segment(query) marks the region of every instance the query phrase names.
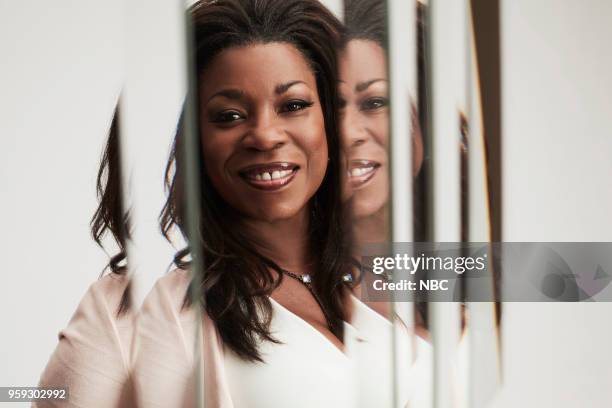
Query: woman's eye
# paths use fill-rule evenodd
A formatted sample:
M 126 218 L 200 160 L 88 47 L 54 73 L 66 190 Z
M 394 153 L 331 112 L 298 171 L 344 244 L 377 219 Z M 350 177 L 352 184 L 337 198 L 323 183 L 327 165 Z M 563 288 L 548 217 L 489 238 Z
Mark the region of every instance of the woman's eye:
M 385 98 L 379 97 L 375 97 L 377 98 L 370 98 L 361 103 L 361 110 L 367 111 L 370 110 L 376 110 L 388 106 L 388 100 Z
M 281 112 L 293 112 L 302 110 L 312 106 L 313 102 L 301 100 L 293 100 L 284 104 L 281 109 Z
M 218 113 L 214 115 L 213 116 L 211 121 L 214 123 L 227 123 L 237 121 L 243 119 L 243 117 L 241 113 L 237 111 L 231 110 L 227 110 L 229 111 L 223 111 Z

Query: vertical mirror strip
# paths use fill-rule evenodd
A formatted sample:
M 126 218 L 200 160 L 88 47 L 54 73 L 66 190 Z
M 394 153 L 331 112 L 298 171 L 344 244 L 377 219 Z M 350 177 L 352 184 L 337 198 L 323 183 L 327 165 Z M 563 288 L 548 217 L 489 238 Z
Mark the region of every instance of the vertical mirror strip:
M 499 184 L 495 174 L 489 170 L 494 168 L 489 162 L 493 159 L 487 148 L 496 145 L 488 140 L 496 135 L 485 133 L 484 119 L 483 90 L 481 81 L 482 75 L 491 75 L 481 70 L 491 70 L 492 64 L 480 64 L 490 58 L 495 59 L 495 53 L 490 50 L 499 49 L 499 44 L 494 37 L 487 42 L 492 45 L 485 56 L 481 54 L 486 51 L 481 46 L 478 50 L 476 35 L 483 36 L 482 24 L 497 25 L 496 8 L 490 1 L 484 8 L 482 2 L 470 2 L 468 18 L 470 28 L 468 41 L 469 47 L 468 61 L 470 66 L 469 75 L 470 82 L 469 136 L 468 166 L 469 200 L 469 241 L 474 242 L 492 242 L 499 241 L 498 229 L 492 221 L 492 212 L 500 210 L 498 204 L 492 200 L 491 182 Z M 494 396 L 498 392 L 501 385 L 501 364 L 499 304 L 494 302 L 471 302 L 466 305 L 467 309 L 467 321 L 466 330 L 469 341 L 468 350 L 468 399 L 470 407 L 479 408 L 488 406 Z M 491 275 L 487 277 L 490 293 L 484 295 L 489 299 L 498 299 L 498 278 L 501 271 L 494 269 L 499 267 L 499 263 L 491 262 Z M 466 285 L 467 296 L 470 296 L 471 287 Z M 497 256 L 496 251 L 490 251 L 493 256 Z M 496 37 L 487 31 L 487 36 Z M 495 104 L 494 99 L 489 102 Z
M 460 112 L 466 109 L 465 66 L 465 20 L 462 16 L 466 9 L 464 1 L 448 0 L 431 0 L 429 4 L 429 53 L 431 109 L 431 116 L 428 135 L 432 149 L 431 173 L 432 177 L 428 192 L 432 195 L 432 208 L 430 222 L 431 240 L 435 242 L 459 242 L 461 238 L 460 144 L 461 138 L 459 122 Z M 457 303 L 431 302 L 429 306 L 430 314 L 430 328 L 434 348 L 433 405 L 437 408 L 446 408 L 459 406 L 464 397 L 456 375 L 457 349 L 460 338 L 460 309 Z
M 196 73 L 194 41 L 194 34 L 192 24 L 192 13 L 190 8 L 184 11 L 184 74 L 183 81 L 186 91 L 186 96 L 183 114 L 183 150 L 177 154 L 183 155 L 185 215 L 187 238 L 188 242 L 195 243 L 200 242 L 200 216 L 201 208 L 200 169 L 199 157 L 200 145 L 198 127 L 198 91 Z M 205 407 L 207 394 L 205 387 L 206 363 L 203 359 L 205 346 L 203 330 L 207 329 L 202 324 L 202 310 L 206 310 L 205 298 L 202 296 L 201 285 L 204 281 L 204 266 L 203 252 L 200 244 L 189 245 L 191 258 L 190 267 L 192 275 L 192 282 L 189 295 L 194 309 L 194 316 L 196 324 L 199 329 L 195 331 L 194 345 L 195 367 L 195 403 L 197 407 Z M 181 1 L 180 6 L 185 9 L 186 5 Z
M 390 146 L 389 150 L 391 163 L 390 169 L 391 183 L 391 234 L 393 242 L 413 242 L 413 195 L 412 174 L 413 152 L 412 135 L 414 131 L 411 118 L 412 109 L 411 104 L 415 101 L 417 93 L 416 32 L 416 3 L 402 0 L 389 0 L 387 4 L 388 12 L 388 66 L 390 82 Z M 401 373 L 409 372 L 415 358 L 414 333 L 414 303 L 402 302 L 392 299 L 393 313 L 392 353 L 393 359 L 393 402 L 395 407 L 404 406 L 403 390 L 407 389 L 406 379 Z M 400 335 L 399 331 L 408 329 L 412 344 L 399 344 L 407 338 Z

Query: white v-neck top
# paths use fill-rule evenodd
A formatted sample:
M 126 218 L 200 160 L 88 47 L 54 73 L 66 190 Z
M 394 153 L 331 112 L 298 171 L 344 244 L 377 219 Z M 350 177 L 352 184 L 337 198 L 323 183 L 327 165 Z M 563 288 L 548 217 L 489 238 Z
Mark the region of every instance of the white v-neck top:
M 327 339 L 324 335 L 298 316 L 270 298 L 272 306 L 271 334 L 283 344 L 261 342 L 260 349 L 264 363 L 253 363 L 242 360 L 229 349 L 225 348 L 224 359 L 225 371 L 234 408 L 301 408 L 324 407 L 351 408 L 355 407 L 355 396 L 352 375 L 351 359 Z
M 226 348 L 224 355 L 225 372 L 234 408 L 302 408 L 323 407 L 344 408 L 369 407 L 391 407 L 393 399 L 391 323 L 353 296 L 354 308 L 351 324 L 345 323 L 345 353 L 337 348 L 318 330 L 270 297 L 273 313 L 271 323 L 271 332 L 282 344 L 263 342 L 260 347 L 264 363 L 245 362 Z M 428 381 L 430 377 L 423 364 L 408 363 L 398 369 L 399 383 L 404 384 L 398 392 L 399 401 L 404 401 L 403 406 L 414 396 L 416 388 L 423 391 L 423 379 Z M 406 362 L 411 361 L 410 350 L 410 337 L 408 333 L 399 331 L 400 342 L 406 345 L 402 351 Z

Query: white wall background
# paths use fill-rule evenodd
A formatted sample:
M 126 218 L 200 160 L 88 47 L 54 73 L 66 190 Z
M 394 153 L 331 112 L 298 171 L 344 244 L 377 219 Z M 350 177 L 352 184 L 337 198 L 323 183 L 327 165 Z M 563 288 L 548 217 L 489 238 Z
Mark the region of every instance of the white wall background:
M 3 280 L 0 286 L 0 321 L 2 325 L 0 340 L 0 386 L 36 386 L 40 374 L 57 342 L 57 332 L 65 326 L 88 286 L 97 279 L 108 258 L 90 239 L 88 223 L 96 207 L 95 190 L 96 169 L 121 83 L 121 43 L 120 4 L 117 0 L 97 1 L 40 1 L 14 2 L 2 0 L 0 6 L 0 213 L 3 234 L 0 238 L 0 256 Z
M 133 218 L 133 244 L 128 248 L 129 265 L 135 275 L 134 293 L 135 305 L 142 301 L 158 277 L 167 272 L 175 251 L 159 233 L 158 217 L 165 198 L 163 186 L 164 171 L 183 102 L 185 85 L 184 80 L 184 51 L 182 47 L 184 32 L 181 24 L 184 17 L 184 7 L 182 1 L 156 0 L 123 0 L 125 23 L 125 82 L 122 105 L 125 114 L 122 128 L 127 137 L 122 139 L 125 156 L 129 170 L 129 189 Z M 182 248 L 183 242 L 176 237 L 177 248 Z
M 503 150 L 504 240 L 509 241 L 612 241 L 612 103 L 612 56 L 609 43 L 612 38 L 612 2 L 605 0 L 504 0 L 502 5 Z M 612 343 L 612 303 L 581 304 L 539 303 L 506 303 L 503 312 L 504 386 L 493 407 L 578 407 L 601 408 L 612 406 L 612 354 L 609 350 Z
M 3 326 L 0 342 L 0 386 L 34 386 L 57 342 L 57 334 L 68 322 L 88 286 L 97 279 L 108 259 L 89 237 L 89 221 L 96 207 L 95 178 L 117 97 L 123 87 L 131 118 L 124 124 L 130 141 L 128 161 L 134 193 L 136 242 L 135 255 L 140 262 L 137 269 L 141 294 L 166 271 L 175 250 L 162 239 L 157 229 L 157 217 L 163 204 L 162 175 L 182 102 L 179 74 L 182 70 L 178 43 L 183 33 L 178 26 L 179 2 L 161 0 L 53 1 L 36 0 L 29 2 L 0 1 L 0 113 L 0 212 L 5 233 L 0 238 L 0 251 L 5 281 L 0 287 L 0 320 Z

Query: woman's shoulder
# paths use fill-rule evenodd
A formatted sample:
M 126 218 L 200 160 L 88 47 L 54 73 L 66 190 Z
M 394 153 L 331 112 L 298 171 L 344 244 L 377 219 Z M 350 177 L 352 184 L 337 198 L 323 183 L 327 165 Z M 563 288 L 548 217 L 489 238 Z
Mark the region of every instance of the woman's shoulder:
M 70 387 L 71 400 L 75 405 L 94 407 L 102 406 L 98 394 L 104 394 L 108 404 L 114 406 L 130 406 L 130 396 L 124 387 L 128 379 L 129 351 L 132 328 L 130 311 L 121 314 L 117 312 L 122 298 L 128 287 L 130 279 L 126 276 L 110 273 L 91 284 L 80 302 L 69 323 L 59 334 L 59 341 L 40 378 L 39 387 Z
M 191 279 L 190 271 L 183 269 L 176 269 L 159 278 L 145 298 L 137 315 L 134 334 L 134 345 L 132 352 L 132 374 L 136 393 L 143 406 L 194 406 L 195 388 L 195 355 L 198 326 L 193 308 L 185 306 L 185 299 Z
M 118 310 L 125 296 L 130 294 L 125 293 L 129 290 L 130 277 L 127 274 L 110 272 L 91 284 L 88 289 L 81 302 L 81 306 L 85 302 L 92 301 L 96 304 L 103 304 L 108 306 L 108 310 L 114 311 L 117 316 L 119 315 Z
M 181 268 L 176 268 L 158 279 L 155 285 L 155 289 L 172 295 L 176 297 L 184 297 L 189 287 L 192 277 L 190 270 Z
M 191 280 L 191 274 L 189 270 L 177 268 L 169 272 L 157 280 L 152 289 L 145 298 L 139 313 L 141 315 L 151 315 L 171 320 L 175 320 L 177 317 L 181 319 L 191 315 L 191 309 L 186 302 L 186 300 Z
M 110 273 L 100 278 L 91 284 L 81 299 L 78 306 L 71 319 L 67 328 L 60 333 L 60 340 L 70 328 L 76 327 L 80 329 L 96 330 L 103 330 L 112 328 L 119 320 L 129 320 L 130 311 L 128 308 L 125 313 L 120 313 L 120 307 L 125 296 L 129 296 L 129 277 L 122 274 Z

